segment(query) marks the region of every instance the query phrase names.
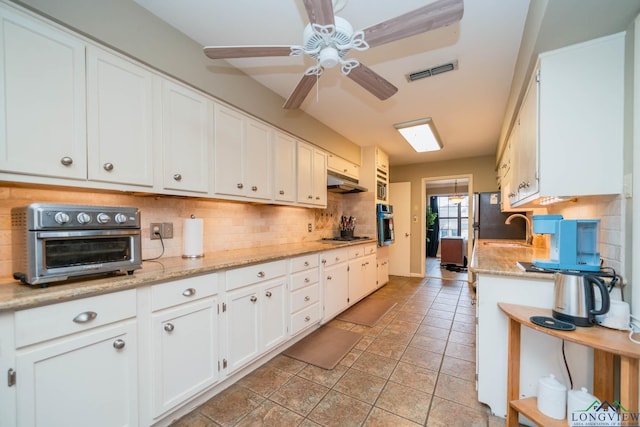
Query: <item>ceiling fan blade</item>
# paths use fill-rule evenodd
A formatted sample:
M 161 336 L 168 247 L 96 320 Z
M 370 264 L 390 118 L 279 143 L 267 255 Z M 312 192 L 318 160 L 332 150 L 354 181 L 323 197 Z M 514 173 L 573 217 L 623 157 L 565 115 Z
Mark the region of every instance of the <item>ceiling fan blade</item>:
M 212 59 L 244 58 L 249 57 L 262 57 L 285 56 L 289 56 L 291 53 L 291 46 L 224 46 L 222 47 L 208 46 L 203 48 L 206 56 Z
M 347 76 L 348 77 L 381 100 L 385 100 L 395 94 L 398 90 L 394 85 L 366 66 L 361 63 L 359 65 L 351 69 Z
M 311 90 L 315 84 L 319 76 L 314 74 L 310 75 L 305 74 L 300 81 L 285 103 L 283 107 L 285 109 L 295 109 L 299 108 L 302 103 Z
M 370 47 L 381 45 L 449 25 L 458 21 L 462 18 L 464 9 L 463 0 L 439 0 L 410 12 L 380 23 L 364 29 L 364 38 Z
M 334 25 L 334 16 L 332 0 L 304 0 L 304 4 L 309 17 L 310 23 L 314 24 L 323 25 Z

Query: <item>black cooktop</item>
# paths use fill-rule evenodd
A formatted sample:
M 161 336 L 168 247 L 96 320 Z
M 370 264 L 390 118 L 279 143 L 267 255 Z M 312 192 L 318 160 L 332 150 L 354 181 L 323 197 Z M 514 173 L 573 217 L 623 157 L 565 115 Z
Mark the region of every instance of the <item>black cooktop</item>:
M 323 238 L 320 240 L 327 242 L 332 242 L 339 241 L 337 242 L 354 241 L 370 239 L 368 236 L 339 236 L 335 237 L 327 238 Z

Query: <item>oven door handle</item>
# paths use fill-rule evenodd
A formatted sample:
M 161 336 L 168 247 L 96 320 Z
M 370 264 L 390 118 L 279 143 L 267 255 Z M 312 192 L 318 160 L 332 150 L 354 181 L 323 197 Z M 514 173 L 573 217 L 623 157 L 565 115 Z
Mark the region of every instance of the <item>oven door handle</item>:
M 132 235 L 130 236 L 140 235 L 140 229 L 124 230 L 118 230 L 108 229 L 106 230 L 86 230 L 64 231 L 40 231 L 36 232 L 36 237 L 39 239 L 71 238 L 77 238 L 115 236 L 123 236 Z

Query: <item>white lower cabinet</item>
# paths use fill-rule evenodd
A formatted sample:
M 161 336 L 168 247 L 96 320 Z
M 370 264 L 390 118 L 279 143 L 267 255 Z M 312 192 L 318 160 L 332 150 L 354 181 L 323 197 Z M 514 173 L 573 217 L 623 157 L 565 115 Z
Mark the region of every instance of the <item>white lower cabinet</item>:
M 348 250 L 344 248 L 332 250 L 321 253 L 322 263 L 322 274 L 323 302 L 322 323 L 326 323 L 348 307 L 349 301 L 349 291 Z
M 286 261 L 277 261 L 228 271 L 226 275 L 227 285 L 226 302 L 224 310 L 226 315 L 227 356 L 225 360 L 228 374 L 245 365 L 270 349 L 283 342 L 287 337 L 287 295 Z
M 117 293 L 77 300 L 44 307 L 18 311 L 15 316 L 17 350 L 15 360 L 16 374 L 17 426 L 73 426 L 80 425 L 103 426 L 133 426 L 138 424 L 138 368 L 135 310 L 135 291 L 126 291 Z M 103 318 L 108 320 L 108 324 L 100 324 Z
M 389 279 L 389 262 L 387 257 L 382 258 L 376 258 L 377 266 L 377 287 L 380 287 L 388 283 Z
M 153 286 L 151 292 L 152 306 L 153 312 L 151 318 L 152 331 L 151 342 L 152 351 L 151 358 L 152 372 L 153 416 L 158 417 L 216 382 L 219 376 L 218 365 L 218 301 L 213 295 L 217 293 L 217 274 L 212 274 L 194 278 L 186 279 Z
M 376 289 L 377 271 L 375 253 L 375 245 L 368 246 L 362 245 L 349 247 L 349 256 L 348 293 L 349 305 L 353 305 L 372 292 Z

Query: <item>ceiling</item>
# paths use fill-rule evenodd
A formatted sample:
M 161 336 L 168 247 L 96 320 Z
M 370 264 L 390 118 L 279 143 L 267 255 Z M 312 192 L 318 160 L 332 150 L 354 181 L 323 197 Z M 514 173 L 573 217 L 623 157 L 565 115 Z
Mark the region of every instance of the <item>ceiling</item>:
M 326 70 L 301 106 L 305 112 L 360 146 L 378 145 L 389 154 L 391 165 L 399 165 L 496 154 L 529 7 L 529 0 L 465 0 L 463 20 L 450 26 L 383 45 L 362 52 L 352 51 L 348 56 L 356 58 L 397 87 L 399 91 L 387 100 L 381 101 L 341 74 L 338 67 Z M 300 45 L 308 17 L 302 0 L 133 0 L 203 46 L 268 45 Z M 226 60 L 286 100 L 298 83 L 305 69 L 313 65 L 313 59 L 299 57 L 271 57 Z M 372 0 L 348 0 L 337 16 L 347 19 L 357 31 L 428 4 L 434 0 L 409 0 L 377 1 L 372 8 Z M 445 147 L 440 152 L 416 153 L 393 128 L 394 124 L 425 117 L 432 117 Z M 455 60 L 459 61 L 457 70 L 409 83 L 406 78 L 408 74 Z M 224 64 L 224 60 L 210 60 L 214 63 Z

